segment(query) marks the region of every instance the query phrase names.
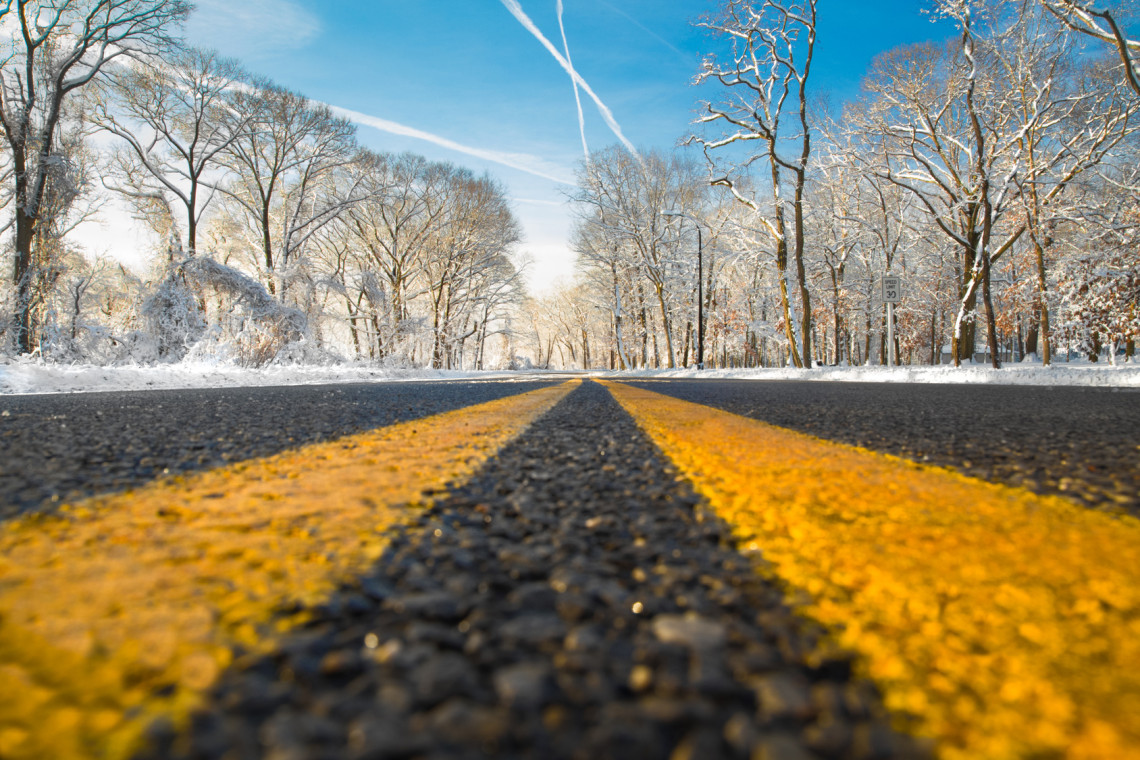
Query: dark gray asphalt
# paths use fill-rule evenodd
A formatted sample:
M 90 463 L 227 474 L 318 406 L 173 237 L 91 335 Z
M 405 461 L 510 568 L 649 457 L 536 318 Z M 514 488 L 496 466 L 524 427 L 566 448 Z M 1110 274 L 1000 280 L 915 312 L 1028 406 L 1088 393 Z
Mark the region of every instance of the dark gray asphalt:
M 524 382 L 444 382 L 194 390 L 19 396 L 0 396 L 0 519 L 34 508 L 140 485 L 163 475 L 210 468 L 245 459 L 270 455 L 298 445 L 316 442 L 516 394 L 560 381 Z
M 514 758 L 604 760 L 748 760 L 752 758 L 882 760 L 925 757 L 911 741 L 892 733 L 873 686 L 852 677 L 850 662 L 822 645 L 821 631 L 791 613 L 778 586 L 761 578 L 731 544 L 728 526 L 699 508 L 697 499 L 604 389 L 588 382 L 396 539 L 374 570 L 312 613 L 312 623 L 268 657 L 244 657 L 225 675 L 186 735 L 156 725 L 145 758 L 246 759 Z
M 630 383 L 662 393 L 825 438 L 952 468 L 983 479 L 1022 486 L 1037 492 L 1063 494 L 1095 507 L 1118 507 L 1140 516 L 1140 389 L 1114 389 L 973 385 L 897 384 L 666 380 Z
M 163 474 L 202 469 L 510 395 L 564 379 L 518 383 L 469 382 L 319 386 L 0 397 L 0 519 L 28 509 L 138 485 Z M 1140 515 L 1140 390 L 989 386 L 667 380 L 634 382 L 642 387 L 827 438 L 953 468 L 986 479 L 1024 486 L 1039 492 L 1065 494 L 1093 507 L 1118 506 Z
M 146 757 L 218 758 L 551 757 L 584 758 L 908 758 L 923 752 L 890 731 L 873 687 L 852 678 L 849 662 L 825 649 L 819 632 L 789 613 L 779 588 L 765 582 L 735 550 L 726 527 L 707 513 L 621 409 L 596 384 L 586 383 L 465 484 L 402 533 L 370 574 L 343 589 L 271 657 L 238 657 L 186 734 L 156 724 Z M 537 384 L 465 382 L 0 398 L 0 516 L 145 482 L 162 474 L 208 467 L 530 390 Z M 644 381 L 644 387 L 829 438 L 961 469 L 969 473 L 1073 496 L 1095 506 L 1115 504 L 1134 509 L 1140 485 L 1140 393 L 1101 390 L 711 381 Z

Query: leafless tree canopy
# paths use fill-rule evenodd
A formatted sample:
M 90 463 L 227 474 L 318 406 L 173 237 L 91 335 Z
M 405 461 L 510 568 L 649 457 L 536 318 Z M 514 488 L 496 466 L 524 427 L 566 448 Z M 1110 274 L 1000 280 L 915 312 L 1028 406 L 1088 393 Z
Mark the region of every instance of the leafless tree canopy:
M 359 147 L 353 126 L 324 105 L 246 73 L 238 62 L 179 43 L 180 25 L 190 8 L 183 0 L 13 0 L 0 4 L 0 18 L 10 35 L 0 67 L 0 102 L 5 140 L 0 156 L 2 229 L 12 240 L 12 275 L 5 283 L 3 327 L 5 349 L 63 359 L 169 361 L 205 353 L 246 364 L 291 360 L 327 361 L 337 354 L 407 365 L 451 366 L 505 364 L 512 360 L 512 327 L 524 298 L 516 251 L 521 235 L 503 187 L 492 179 L 413 156 L 378 155 Z M 108 196 L 126 204 L 154 236 L 154 264 L 146 283 L 103 261 L 90 265 L 73 247 L 69 234 Z M 113 148 L 93 150 L 94 134 Z
M 811 79 L 817 7 L 807 0 L 724 0 L 717 12 L 695 23 L 708 32 L 708 55 L 695 77 L 702 111 L 687 145 L 700 149 L 705 170 L 687 226 L 637 223 L 654 205 L 643 199 L 647 168 L 616 149 L 593 156 L 580 173 L 575 245 L 580 257 L 579 280 L 542 305 L 553 313 L 535 321 L 534 353 L 545 361 L 625 367 L 694 364 L 687 327 L 704 311 L 714 366 L 884 362 L 929 363 L 985 361 L 993 366 L 1034 356 L 1045 363 L 1082 356 L 1115 362 L 1118 352 L 1132 357 L 1140 325 L 1140 267 L 1134 249 L 1140 212 L 1137 202 L 1137 101 L 1135 89 L 1137 43 L 1123 30 L 1118 12 L 1068 0 L 940 0 L 933 11 L 957 30 L 953 39 L 886 50 L 872 62 L 859 99 L 830 108 L 818 104 Z M 890 325 L 881 286 L 885 274 L 903 278 L 903 296 Z M 702 231 L 706 297 L 698 309 L 693 286 L 698 230 Z M 664 266 L 656 266 L 651 244 L 668 253 Z M 671 198 L 683 196 L 687 177 L 677 177 Z
M 179 43 L 179 27 L 190 8 L 183 0 L 0 0 L 5 56 L 0 63 L 0 230 L 10 262 L 0 299 L 0 348 L 69 361 L 173 361 L 195 355 L 239 362 L 363 360 L 402 366 L 460 367 L 563 366 L 627 368 L 692 366 L 701 350 L 708 366 L 814 366 L 824 363 L 989 363 L 1132 357 L 1140 327 L 1138 71 L 1134 13 L 1126 3 L 1077 0 L 935 0 L 930 9 L 955 32 L 949 39 L 884 50 L 869 66 L 859 98 L 827 104 L 814 87 L 818 19 L 830 10 L 815 0 L 721 0 L 713 13 L 692 22 L 705 33 L 703 61 L 693 78 L 698 117 L 673 151 L 603 148 L 582 162 L 570 197 L 577 274 L 553 293 L 533 298 L 523 286 L 522 234 L 503 184 L 414 154 L 390 155 L 361 148 L 352 126 L 328 107 L 244 71 L 239 63 Z M 152 269 L 143 276 L 81 254 L 73 231 L 111 199 L 126 206 L 152 235 Z M 881 286 L 885 275 L 903 279 L 901 301 L 888 308 Z

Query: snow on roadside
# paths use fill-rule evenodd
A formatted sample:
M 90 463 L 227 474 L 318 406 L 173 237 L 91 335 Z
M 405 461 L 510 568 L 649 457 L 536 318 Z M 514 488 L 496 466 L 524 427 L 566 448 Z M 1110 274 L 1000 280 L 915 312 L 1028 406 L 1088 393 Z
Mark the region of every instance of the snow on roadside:
M 317 366 L 281 366 L 253 369 L 199 362 L 191 362 L 154 366 L 125 366 L 63 365 L 20 359 L 0 364 L 0 394 L 78 393 L 83 392 L 302 385 L 471 379 L 514 378 L 517 374 L 502 372 L 470 372 L 433 370 L 392 369 L 356 364 Z
M 314 366 L 282 366 L 253 369 L 201 362 L 187 362 L 171 365 L 106 367 L 90 365 L 61 365 L 26 359 L 0 360 L 0 394 L 72 393 L 110 391 L 425 381 L 508 379 L 524 380 L 545 374 L 540 371 L 455 371 L 382 368 L 354 363 Z M 798 380 L 815 381 L 893 383 L 933 383 L 1140 388 L 1140 364 L 1132 363 L 1115 366 L 1082 362 L 1045 367 L 1029 363 L 1010 364 L 1000 370 L 974 365 L 956 369 L 948 366 L 886 367 L 829 367 L 806 370 L 787 369 L 681 370 L 641 370 L 630 372 L 591 371 L 585 375 L 606 377 L 742 379 L 765 381 Z
M 837 367 L 822 367 L 810 370 L 783 368 L 737 370 L 651 370 L 628 373 L 647 378 L 728 378 L 737 379 L 891 383 L 923 383 L 1111 387 L 1140 388 L 1140 364 L 1132 363 L 1115 366 L 1085 362 L 1063 363 L 1045 367 L 1038 363 L 1007 364 L 1000 371 L 980 364 L 960 367 L 944 366 L 885 367 L 881 366 Z

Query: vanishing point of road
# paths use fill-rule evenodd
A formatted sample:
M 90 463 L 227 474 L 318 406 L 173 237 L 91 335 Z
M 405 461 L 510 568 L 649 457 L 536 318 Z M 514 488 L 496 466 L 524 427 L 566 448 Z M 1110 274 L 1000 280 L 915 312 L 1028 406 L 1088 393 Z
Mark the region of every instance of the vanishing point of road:
M 1140 758 L 1140 394 L 1137 390 L 621 379 L 575 378 L 0 397 L 0 758 L 764 758 Z

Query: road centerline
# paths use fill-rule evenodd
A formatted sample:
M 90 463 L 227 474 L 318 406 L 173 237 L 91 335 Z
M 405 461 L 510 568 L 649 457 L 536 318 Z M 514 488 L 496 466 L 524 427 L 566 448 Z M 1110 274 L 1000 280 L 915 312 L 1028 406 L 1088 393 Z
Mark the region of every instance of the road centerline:
M 823 440 L 623 384 L 605 384 L 719 515 L 733 525 L 743 548 L 760 551 L 769 569 L 805 597 L 801 611 L 832 629 L 841 645 L 861 655 L 865 670 L 883 689 L 887 706 L 900 715 L 914 715 L 911 730 L 937 738 L 943 758 L 1053 756 L 1114 759 L 1140 757 L 1140 671 L 1140 520 L 1090 511 L 1058 497 L 1043 496 Z
M 130 753 L 147 724 L 158 714 L 185 715 L 238 650 L 259 652 L 272 643 L 270 624 L 286 628 L 298 621 L 282 614 L 292 603 L 313 604 L 334 590 L 338 583 L 370 566 L 384 550 L 389 529 L 408 520 L 408 506 L 427 503 L 453 483 L 460 483 L 579 383 L 571 382 L 189 476 L 172 478 L 128 492 L 91 499 L 61 510 L 61 515 L 20 517 L 0 527 L 0 706 L 0 756 L 7 758 L 122 757 Z
M 272 653 L 228 670 L 185 735 L 169 735 L 136 760 L 188 760 L 221 755 L 213 748 L 253 747 L 250 756 L 490 758 L 667 758 L 852 757 L 927 758 L 921 747 L 890 731 L 872 686 L 851 676 L 849 663 L 820 642 L 819 626 L 792 614 L 775 583 L 759 576 L 735 549 L 725 523 L 693 507 L 700 501 L 604 389 L 588 381 L 486 463 L 482 471 L 402 527 L 374 568 Z

